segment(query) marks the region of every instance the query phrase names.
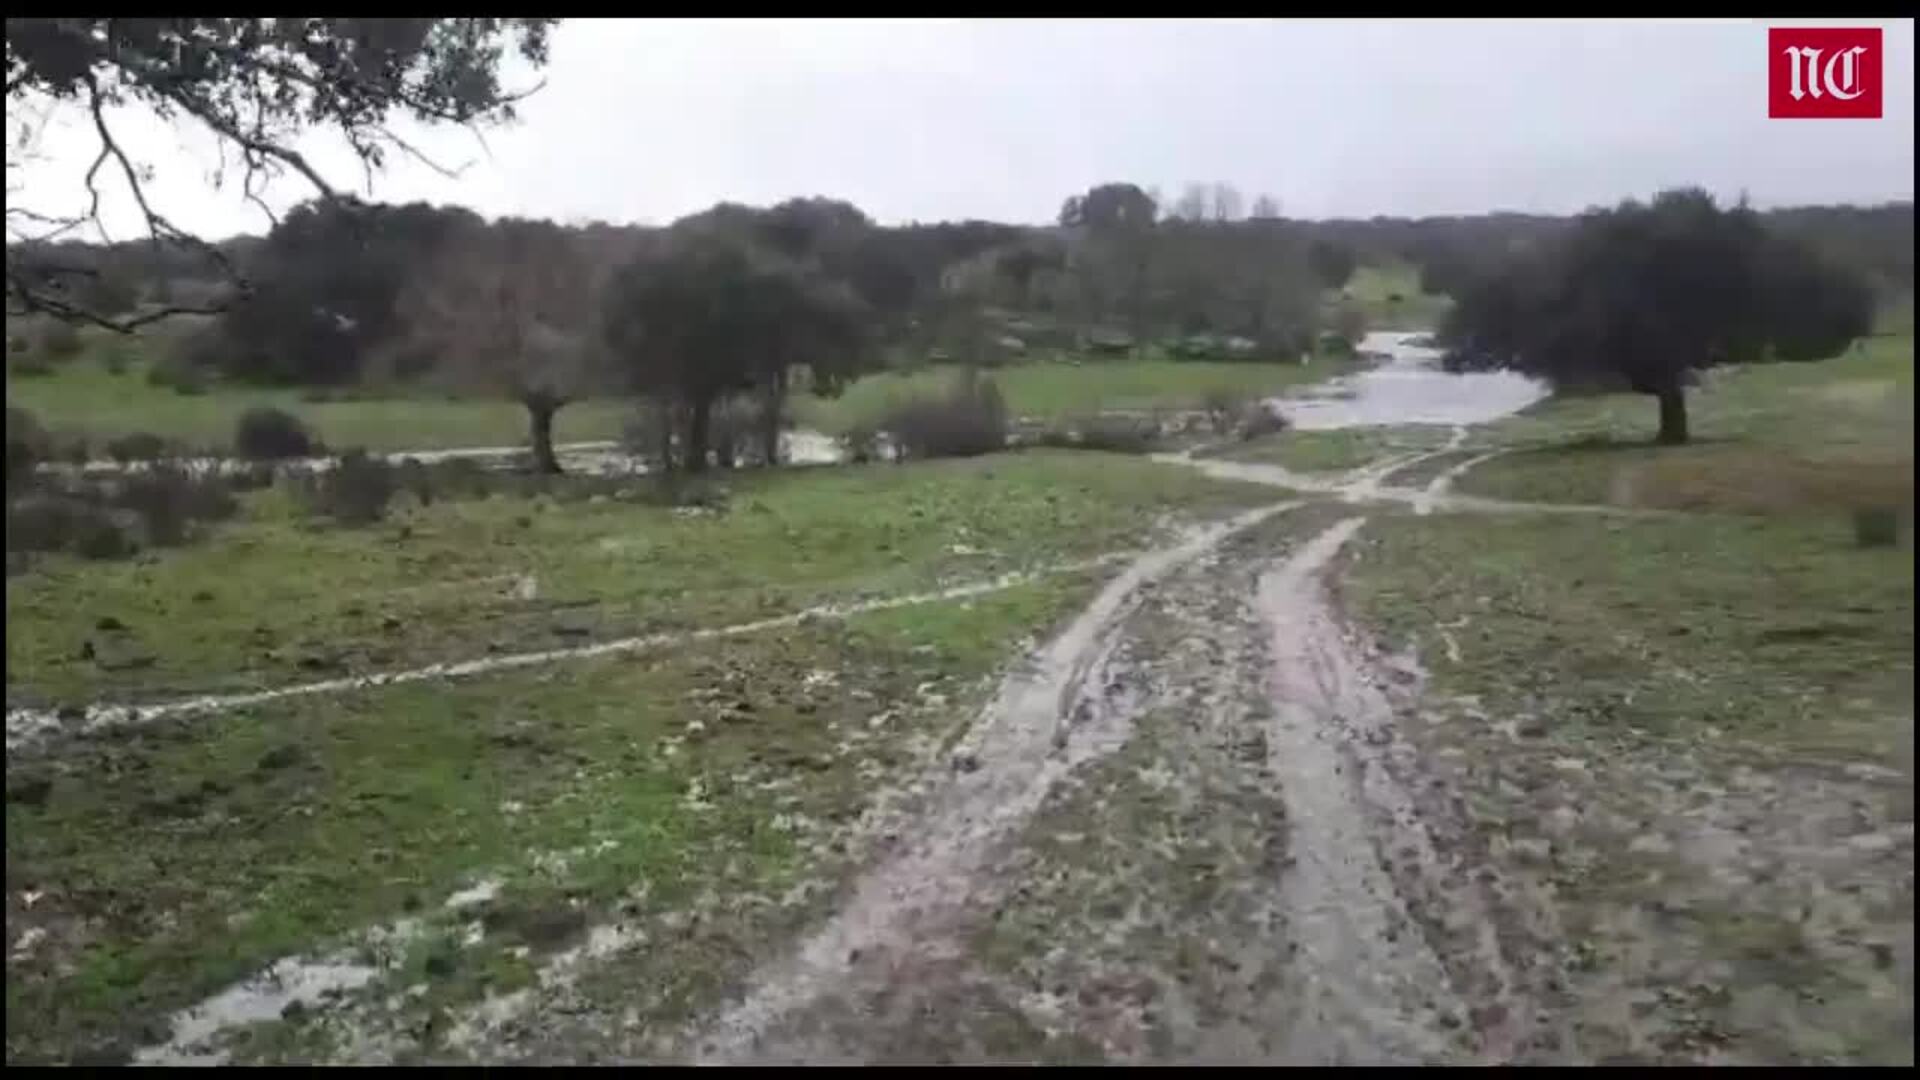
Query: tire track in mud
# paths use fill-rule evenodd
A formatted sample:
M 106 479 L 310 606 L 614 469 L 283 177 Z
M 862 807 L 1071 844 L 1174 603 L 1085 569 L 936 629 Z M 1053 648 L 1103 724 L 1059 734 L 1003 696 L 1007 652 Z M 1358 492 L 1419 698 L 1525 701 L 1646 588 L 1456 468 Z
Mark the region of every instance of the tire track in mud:
M 1326 568 L 1366 520 L 1352 516 L 1316 536 L 1286 562 L 1262 575 L 1255 600 L 1272 642 L 1273 719 L 1268 760 L 1287 801 L 1293 866 L 1281 885 L 1295 933 L 1300 994 L 1289 1018 L 1289 1060 L 1326 1064 L 1460 1061 L 1461 1039 L 1452 1033 L 1466 1026 L 1471 1059 L 1509 1061 L 1520 1045 L 1532 1013 L 1495 932 L 1505 920 L 1483 890 L 1490 878 L 1461 872 L 1472 854 L 1446 843 L 1442 811 L 1427 797 L 1439 785 L 1430 777 L 1406 777 L 1411 762 L 1395 759 L 1394 702 L 1336 616 L 1323 579 Z
M 913 838 L 909 849 L 887 855 L 857 882 L 840 910 L 789 957 L 751 979 L 748 994 L 694 1036 L 694 1058 L 711 1063 L 750 1061 L 825 1061 L 860 1057 L 811 1029 L 822 1016 L 845 1016 L 854 998 L 914 978 L 914 971 L 951 960 L 954 933 L 992 892 L 987 872 L 996 853 L 1038 809 L 1052 787 L 1071 770 L 1124 744 L 1132 716 L 1088 689 L 1088 674 L 1100 669 L 1146 589 L 1231 536 L 1298 504 L 1288 502 L 1248 512 L 1136 560 L 1024 669 L 1011 675 L 951 756 L 953 774 L 931 797 L 921 819 L 899 832 Z

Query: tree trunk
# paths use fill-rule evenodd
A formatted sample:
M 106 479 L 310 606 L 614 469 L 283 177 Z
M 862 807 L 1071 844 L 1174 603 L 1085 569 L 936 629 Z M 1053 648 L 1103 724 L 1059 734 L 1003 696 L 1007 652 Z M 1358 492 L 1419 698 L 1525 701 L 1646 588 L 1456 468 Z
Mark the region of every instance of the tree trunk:
M 763 458 L 766 467 L 777 467 L 780 463 L 781 414 L 783 410 L 787 392 L 787 373 L 782 371 L 775 374 L 768 387 L 764 412 L 762 419 Z
M 708 447 L 712 399 L 703 397 L 695 400 L 691 405 L 687 445 L 683 450 L 685 470 L 690 473 L 703 473 L 707 467 Z
M 522 400 L 529 413 L 531 447 L 536 471 L 543 474 L 558 474 L 562 472 L 553 447 L 552 422 L 560 403 L 552 398 L 541 396 L 532 396 Z
M 1662 387 L 1657 392 L 1660 416 L 1658 442 L 1664 445 L 1674 445 L 1685 444 L 1689 437 L 1684 386 L 1677 380 L 1670 384 Z

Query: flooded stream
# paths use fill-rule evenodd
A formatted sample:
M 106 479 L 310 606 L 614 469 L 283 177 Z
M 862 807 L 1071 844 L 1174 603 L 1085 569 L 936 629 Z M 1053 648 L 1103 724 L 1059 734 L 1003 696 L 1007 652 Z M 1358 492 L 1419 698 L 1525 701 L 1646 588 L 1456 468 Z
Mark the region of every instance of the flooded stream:
M 1548 395 L 1545 383 L 1511 372 L 1449 373 L 1440 368 L 1442 350 L 1421 344 L 1422 334 L 1397 331 L 1369 332 L 1358 346 L 1361 353 L 1386 358 L 1374 367 L 1309 388 L 1299 396 L 1276 399 L 1273 403 L 1297 430 L 1319 430 L 1404 424 L 1470 425 L 1487 422 L 1515 413 Z

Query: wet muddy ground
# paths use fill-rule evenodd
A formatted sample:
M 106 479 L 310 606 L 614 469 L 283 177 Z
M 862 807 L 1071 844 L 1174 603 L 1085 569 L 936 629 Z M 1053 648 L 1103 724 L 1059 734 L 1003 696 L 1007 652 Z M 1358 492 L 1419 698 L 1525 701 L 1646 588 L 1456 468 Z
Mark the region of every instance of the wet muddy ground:
M 1411 512 L 1614 512 L 1604 507 L 1510 503 L 1450 495 L 1451 483 L 1482 460 L 1459 427 L 1447 443 L 1328 478 L 1247 462 L 1168 457 L 1211 474 L 1276 485 L 1275 503 L 1117 559 L 1093 602 L 1009 668 L 958 732 L 914 740 L 906 764 L 876 778 L 862 812 L 839 821 L 794 823 L 820 858 L 785 896 L 722 887 L 672 905 L 653 904 L 643 880 L 617 920 L 575 916 L 530 955 L 527 986 L 425 1013 L 407 1004 L 416 991 L 366 963 L 370 943 L 420 930 L 418 921 L 373 929 L 351 948 L 274 970 L 178 1018 L 142 1061 L 216 1061 L 221 1028 L 292 1012 L 297 1033 L 262 1059 L 360 1061 L 824 1063 L 1078 1061 L 1296 1064 L 1911 1061 L 1912 849 L 1910 777 L 1891 769 L 1762 766 L 1708 756 L 1573 753 L 1527 720 L 1433 693 L 1417 657 L 1390 653 L 1342 608 L 1339 588 L 1371 519 Z M 434 918 L 484 939 L 493 888 L 483 881 L 448 899 Z M 1500 408 L 1524 406 L 1536 391 L 1508 384 Z M 1381 394 L 1404 395 L 1413 371 L 1394 371 Z M 670 987 L 652 977 L 671 961 L 682 977 Z

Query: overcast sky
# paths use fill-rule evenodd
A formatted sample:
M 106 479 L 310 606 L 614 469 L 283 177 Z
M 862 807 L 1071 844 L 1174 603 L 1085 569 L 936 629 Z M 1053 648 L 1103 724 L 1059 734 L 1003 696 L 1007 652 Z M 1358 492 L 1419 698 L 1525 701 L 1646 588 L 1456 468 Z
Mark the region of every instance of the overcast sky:
M 1330 20 L 1264 21 L 657 21 L 576 19 L 557 30 L 544 88 L 525 105 L 518 125 L 488 133 L 486 150 L 464 132 L 420 132 L 414 141 L 448 163 L 472 162 L 457 181 L 401 160 L 376 179 L 376 198 L 464 203 L 483 213 L 660 224 L 725 199 L 759 204 L 811 193 L 848 198 L 884 222 L 978 217 L 1021 222 L 1050 221 L 1064 196 L 1105 180 L 1128 179 L 1175 197 L 1186 181 L 1229 181 L 1251 197 L 1270 192 L 1290 217 L 1421 215 L 1509 210 L 1568 212 L 1686 182 L 1767 205 L 1912 199 L 1914 165 L 1914 23 L 1885 21 L 1885 118 L 1874 121 L 1768 120 L 1766 80 L 1767 27 L 1780 21 L 1635 22 Z M 132 112 L 116 119 L 130 147 L 155 167 L 154 198 L 183 225 L 214 235 L 264 231 L 266 220 L 231 187 L 216 193 L 205 181 L 216 160 L 211 140 Z M 28 175 L 27 202 L 37 208 L 72 207 L 79 174 L 98 147 L 82 116 L 61 116 L 43 136 L 49 161 Z M 361 184 L 360 172 L 335 141 L 302 144 L 340 186 Z M 283 208 L 311 194 L 292 176 L 274 185 L 270 200 Z M 125 199 L 107 199 L 115 238 L 132 235 Z

